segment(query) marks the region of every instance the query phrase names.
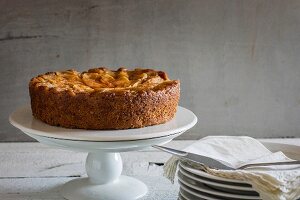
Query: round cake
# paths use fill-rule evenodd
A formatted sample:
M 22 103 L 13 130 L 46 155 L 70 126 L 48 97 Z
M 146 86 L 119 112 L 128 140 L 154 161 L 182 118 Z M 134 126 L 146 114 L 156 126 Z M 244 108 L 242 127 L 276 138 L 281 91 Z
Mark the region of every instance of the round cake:
M 114 71 L 104 68 L 96 68 L 81 73 L 74 70 L 70 70 L 57 72 L 49 72 L 31 79 L 29 86 L 32 113 L 34 117 L 50 125 L 59 126 L 67 128 L 94 129 L 122 129 L 137 128 L 164 123 L 172 119 L 176 112 L 180 95 L 180 82 L 177 80 L 170 80 L 165 72 L 148 69 L 139 69 L 129 70 L 122 68 Z

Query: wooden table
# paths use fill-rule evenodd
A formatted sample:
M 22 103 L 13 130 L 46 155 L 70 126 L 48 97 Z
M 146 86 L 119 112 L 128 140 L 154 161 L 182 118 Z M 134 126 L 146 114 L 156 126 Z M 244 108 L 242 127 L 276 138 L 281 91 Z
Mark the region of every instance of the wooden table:
M 59 193 L 60 186 L 72 179 L 86 176 L 84 164 L 85 164 L 86 153 L 68 151 L 52 148 L 39 143 L 0 143 L 0 200 L 61 200 L 65 199 Z M 176 200 L 178 195 L 178 183 L 172 184 L 162 176 L 163 166 L 164 163 L 171 155 L 152 149 L 147 149 L 142 151 L 122 153 L 123 164 L 124 164 L 123 174 L 133 176 L 143 181 L 148 186 L 149 190 L 148 195 L 142 199 L 149 200 Z M 168 146 L 181 149 L 195 141 L 172 141 Z M 300 145 L 300 139 L 270 139 L 273 141 L 284 143 Z

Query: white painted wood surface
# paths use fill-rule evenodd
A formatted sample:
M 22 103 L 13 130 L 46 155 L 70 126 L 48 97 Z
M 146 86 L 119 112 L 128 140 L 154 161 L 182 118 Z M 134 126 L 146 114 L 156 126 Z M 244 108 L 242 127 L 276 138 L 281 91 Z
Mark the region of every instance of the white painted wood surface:
M 86 153 L 61 150 L 52 148 L 39 143 L 0 143 L 0 200 L 63 200 L 59 193 L 60 186 L 70 180 L 74 178 L 82 177 L 86 176 L 84 166 Z M 165 162 L 171 155 L 152 149 L 147 149 L 142 151 L 122 153 L 122 157 L 124 165 L 123 174 L 133 176 L 141 180 L 146 183 L 149 189 L 149 194 L 142 199 L 149 200 L 173 200 L 177 199 L 178 189 L 179 187 L 177 183 L 173 185 L 166 179 L 162 175 L 162 168 L 159 164 Z M 167 145 L 175 148 L 182 149 L 195 141 L 173 141 Z M 266 139 L 263 141 L 272 141 L 290 144 L 300 145 L 300 139 Z
M 0 200 L 49 200 L 63 200 L 59 193 L 59 189 L 61 185 L 74 178 L 82 177 L 86 176 L 84 165 L 87 153 L 66 151 L 52 148 L 39 143 L 0 143 Z M 165 153 L 159 152 L 153 149 L 148 149 L 138 152 L 132 152 L 122 153 L 123 164 L 124 164 L 123 174 L 133 176 L 141 180 L 146 183 L 149 189 L 149 194 L 143 199 L 152 200 L 160 199 L 169 200 L 177 199 L 178 187 L 177 183 L 173 185 L 166 179 L 162 175 L 162 166 L 155 165 L 158 163 L 163 163 L 171 156 Z M 193 141 L 174 141 L 171 145 L 178 148 L 183 148 Z

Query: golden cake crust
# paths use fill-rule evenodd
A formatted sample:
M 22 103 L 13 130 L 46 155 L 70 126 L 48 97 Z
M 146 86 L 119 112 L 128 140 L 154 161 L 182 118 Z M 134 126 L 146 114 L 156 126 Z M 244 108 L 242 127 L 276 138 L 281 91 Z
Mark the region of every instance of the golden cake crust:
M 70 70 L 59 72 L 49 72 L 31 79 L 29 86 L 29 91 L 31 99 L 31 105 L 33 116 L 48 124 L 58 126 L 69 128 L 94 129 L 120 129 L 137 128 L 164 123 L 172 119 L 176 112 L 180 95 L 180 84 L 178 80 L 169 80 L 166 73 L 149 69 L 136 69 L 131 71 L 124 68 L 121 68 L 116 71 L 112 71 L 105 68 L 96 68 L 81 73 L 74 70 Z

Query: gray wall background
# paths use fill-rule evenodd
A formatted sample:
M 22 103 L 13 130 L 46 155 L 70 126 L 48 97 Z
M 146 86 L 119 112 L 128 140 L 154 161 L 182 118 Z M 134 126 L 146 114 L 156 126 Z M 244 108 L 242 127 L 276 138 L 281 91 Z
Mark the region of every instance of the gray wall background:
M 68 1 L 0 0 L 0 87 L 1 91 L 0 134 L 0 141 L 26 141 L 31 140 L 8 123 L 8 116 L 16 107 L 29 102 L 27 85 L 30 78 L 44 72 L 71 68 L 82 70 L 96 66 L 110 66 L 114 68 L 121 66 L 142 66 L 161 69 L 167 71 L 171 78 L 182 80 L 180 105 L 191 109 L 199 118 L 198 124 L 180 138 L 193 139 L 209 135 L 246 135 L 258 137 L 300 136 L 300 1 L 296 0 L 186 0 L 158 0 L 98 1 L 84 0 Z

